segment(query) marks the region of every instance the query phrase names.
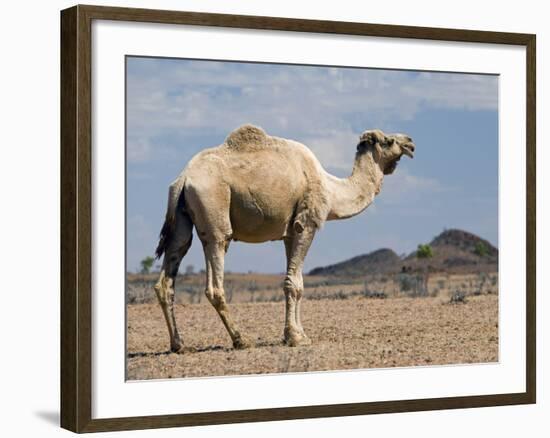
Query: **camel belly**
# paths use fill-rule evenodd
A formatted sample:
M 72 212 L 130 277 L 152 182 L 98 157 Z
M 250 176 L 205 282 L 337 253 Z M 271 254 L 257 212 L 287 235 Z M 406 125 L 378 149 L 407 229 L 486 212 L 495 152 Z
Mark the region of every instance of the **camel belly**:
M 301 169 L 299 160 L 278 160 L 271 156 L 264 156 L 260 153 L 253 154 L 234 154 L 235 161 L 229 164 L 225 174 L 226 180 L 231 192 L 230 197 L 230 216 L 233 239 L 242 241 L 255 243 L 282 239 L 287 233 L 287 228 L 294 215 L 296 205 L 303 194 L 306 180 Z
M 286 235 L 286 226 L 282 226 L 279 224 L 271 224 L 267 222 L 264 222 L 263 226 L 257 228 L 253 228 L 244 223 L 233 224 L 233 231 L 232 240 L 253 243 L 258 243 L 283 239 Z
M 288 199 L 282 200 L 274 198 L 270 195 L 265 197 L 260 194 L 248 190 L 244 193 L 232 192 L 231 199 L 230 216 L 233 240 L 255 243 L 264 242 L 272 240 L 279 240 L 286 236 L 288 225 L 292 217 L 294 209 L 294 204 Z

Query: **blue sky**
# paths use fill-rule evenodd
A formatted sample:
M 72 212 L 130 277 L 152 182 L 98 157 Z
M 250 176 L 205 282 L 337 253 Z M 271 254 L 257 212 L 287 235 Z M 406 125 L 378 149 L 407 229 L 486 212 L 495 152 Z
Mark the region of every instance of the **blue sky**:
M 137 270 L 141 259 L 153 253 L 164 217 L 168 187 L 193 155 L 202 149 L 220 144 L 231 130 L 246 122 L 262 126 L 270 134 L 294 139 L 309 146 L 328 172 L 345 177 L 351 172 L 358 135 L 366 129 L 378 128 L 388 132 L 401 132 L 412 136 L 417 148 L 414 160 L 402 159 L 395 173 L 385 178 L 381 193 L 364 213 L 348 220 L 328 222 L 317 235 L 306 260 L 305 270 L 332 263 L 383 247 L 389 247 L 400 253 L 409 253 L 420 243 L 427 242 L 446 228 L 460 228 L 477 234 L 498 246 L 498 76 L 348 68 L 129 57 L 127 61 L 127 259 L 129 272 Z M 226 270 L 237 272 L 283 272 L 285 264 L 283 242 L 252 244 L 232 242 L 226 260 Z M 200 241 L 196 240 L 182 264 L 182 269 L 191 264 L 198 270 L 205 266 Z

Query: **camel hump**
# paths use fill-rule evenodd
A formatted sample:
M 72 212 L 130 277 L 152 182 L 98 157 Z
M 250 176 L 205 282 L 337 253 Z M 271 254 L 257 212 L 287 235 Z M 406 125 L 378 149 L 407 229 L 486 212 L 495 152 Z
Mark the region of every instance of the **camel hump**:
M 245 124 L 236 129 L 229 134 L 225 140 L 225 144 L 230 148 L 236 150 L 255 150 L 263 148 L 268 144 L 268 136 L 262 128 L 249 124 Z

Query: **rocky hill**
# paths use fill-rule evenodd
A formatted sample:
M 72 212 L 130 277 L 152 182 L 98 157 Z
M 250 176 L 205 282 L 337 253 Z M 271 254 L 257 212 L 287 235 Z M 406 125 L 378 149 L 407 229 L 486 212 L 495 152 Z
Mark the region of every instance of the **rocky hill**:
M 328 266 L 315 268 L 309 272 L 310 275 L 341 276 L 359 276 L 377 274 L 392 274 L 400 272 L 412 272 L 428 270 L 432 272 L 464 273 L 491 272 L 498 271 L 498 250 L 488 241 L 468 232 L 456 229 L 450 229 L 443 232 L 434 238 L 429 244 L 432 250 L 432 257 L 426 258 L 419 258 L 416 251 L 401 259 L 392 249 L 380 249 L 370 253 L 362 255 Z
M 363 275 L 379 273 L 389 273 L 395 270 L 396 266 L 401 263 L 400 257 L 391 249 L 383 248 L 367 254 L 357 256 L 336 264 L 323 267 L 314 268 L 309 274 L 312 275 L 327 275 L 348 276 Z

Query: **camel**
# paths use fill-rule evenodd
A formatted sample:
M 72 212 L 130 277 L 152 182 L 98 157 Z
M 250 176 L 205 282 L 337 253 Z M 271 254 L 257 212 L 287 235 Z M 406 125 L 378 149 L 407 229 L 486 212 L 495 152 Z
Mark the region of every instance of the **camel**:
M 393 173 L 402 155 L 413 157 L 415 146 L 410 137 L 403 134 L 386 134 L 379 130 L 365 131 L 360 135 L 351 176 L 347 178 L 338 178 L 326 172 L 309 148 L 299 142 L 269 135 L 262 128 L 247 124 L 232 131 L 221 145 L 201 151 L 193 157 L 181 173 L 169 187 L 168 206 L 156 253 L 157 259 L 164 255 L 159 279 L 154 288 L 167 323 L 171 352 L 183 352 L 183 343 L 177 329 L 174 313 L 174 285 L 180 262 L 191 246 L 194 226 L 203 247 L 206 265 L 206 280 L 205 295 L 218 313 L 236 349 L 251 347 L 251 343 L 241 332 L 231 316 L 224 294 L 224 258 L 231 240 L 256 243 L 283 239 L 286 252 L 287 265 L 283 288 L 286 300 L 286 312 L 283 336 L 283 343 L 292 347 L 311 344 L 301 323 L 300 306 L 303 293 L 302 269 L 306 255 L 316 233 L 326 221 L 345 219 L 357 215 L 368 207 L 381 189 L 384 175 Z

